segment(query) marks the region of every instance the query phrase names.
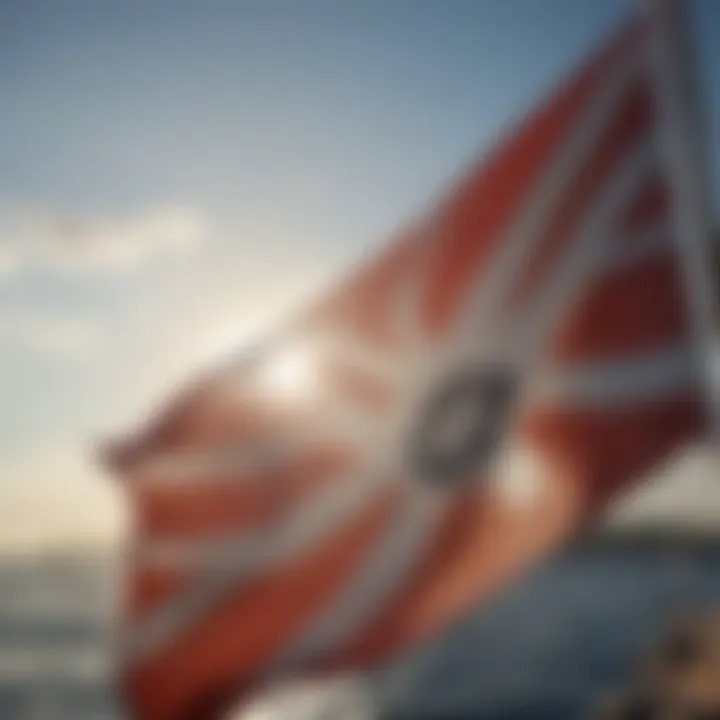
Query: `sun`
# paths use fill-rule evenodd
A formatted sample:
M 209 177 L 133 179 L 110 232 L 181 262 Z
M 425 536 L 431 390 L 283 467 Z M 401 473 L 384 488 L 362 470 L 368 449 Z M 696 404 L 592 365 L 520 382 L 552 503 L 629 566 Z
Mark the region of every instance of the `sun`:
M 271 396 L 280 400 L 295 401 L 307 399 L 313 395 L 317 389 L 319 381 L 318 364 L 318 359 L 311 346 L 306 343 L 294 343 L 279 346 L 265 358 L 258 370 L 257 380 L 260 388 Z

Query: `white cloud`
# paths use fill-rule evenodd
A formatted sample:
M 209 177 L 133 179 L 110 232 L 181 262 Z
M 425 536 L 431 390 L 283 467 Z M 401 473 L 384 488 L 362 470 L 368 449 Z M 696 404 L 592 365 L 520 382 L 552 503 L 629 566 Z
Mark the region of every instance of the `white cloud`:
M 0 343 L 62 358 L 73 359 L 89 356 L 100 347 L 104 339 L 104 335 L 99 326 L 87 317 L 39 316 L 24 315 L 0 319 Z
M 202 213 L 195 209 L 183 206 L 161 206 L 118 217 L 81 216 L 29 206 L 17 205 L 0 207 L 0 277 L 15 272 L 24 267 L 51 267 L 66 270 L 92 271 L 133 269 L 151 260 L 186 253 L 201 244 L 207 236 L 207 223 Z

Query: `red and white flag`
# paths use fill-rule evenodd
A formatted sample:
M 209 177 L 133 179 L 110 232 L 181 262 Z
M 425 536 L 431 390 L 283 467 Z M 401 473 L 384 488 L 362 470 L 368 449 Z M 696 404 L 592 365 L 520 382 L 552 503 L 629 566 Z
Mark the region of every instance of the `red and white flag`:
M 366 667 L 402 650 L 493 593 L 524 566 L 561 541 L 703 428 L 700 358 L 676 234 L 679 194 L 665 148 L 655 66 L 641 21 L 629 25 L 492 150 L 428 215 L 394 239 L 387 250 L 273 335 L 257 351 L 213 369 L 188 388 L 144 431 L 112 452 L 112 463 L 123 476 L 136 513 L 122 641 L 123 683 L 134 717 L 150 720 L 209 719 L 279 674 Z

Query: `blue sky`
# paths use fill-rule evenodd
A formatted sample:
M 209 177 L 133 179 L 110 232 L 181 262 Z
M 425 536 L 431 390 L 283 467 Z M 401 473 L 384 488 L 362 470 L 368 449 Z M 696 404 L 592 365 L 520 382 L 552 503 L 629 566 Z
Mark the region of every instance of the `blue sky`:
M 0 398 L 0 548 L 20 543 L 93 542 L 111 538 L 123 519 L 116 495 L 88 457 L 94 438 L 134 423 L 190 368 L 307 295 L 380 243 L 529 107 L 629 11 L 627 0 L 248 0 L 63 0 L 0 2 Z M 701 61 L 703 95 L 712 129 L 720 111 L 720 55 L 712 46 L 720 31 L 720 3 L 698 0 L 690 4 Z M 711 164 L 716 177 L 720 163 L 714 146 Z

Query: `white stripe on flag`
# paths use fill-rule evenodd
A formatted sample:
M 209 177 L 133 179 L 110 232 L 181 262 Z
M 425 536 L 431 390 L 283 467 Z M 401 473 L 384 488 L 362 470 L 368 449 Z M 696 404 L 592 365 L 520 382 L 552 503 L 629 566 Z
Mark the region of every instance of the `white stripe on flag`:
M 613 221 L 624 201 L 653 174 L 657 163 L 657 151 L 655 138 L 651 136 L 642 141 L 631 154 L 627 155 L 606 183 L 589 209 L 580 227 L 575 235 L 573 244 L 565 253 L 558 268 L 550 272 L 536 296 L 530 297 L 527 302 L 518 312 L 516 321 L 510 324 L 516 334 L 511 342 L 515 353 L 516 361 L 528 366 L 536 360 L 537 351 L 554 331 L 566 312 L 573 306 L 573 301 L 600 262 L 612 239 Z
M 543 407 L 558 404 L 574 409 L 615 409 L 641 401 L 650 402 L 696 386 L 698 381 L 696 362 L 690 348 L 686 345 L 669 348 L 648 355 L 605 361 L 574 367 L 558 368 L 554 374 L 540 381 L 537 387 L 531 391 L 530 401 Z
M 634 266 L 675 248 L 675 244 L 672 238 L 672 229 L 667 220 L 660 220 L 647 226 L 632 236 L 615 238 L 608 244 L 607 251 L 598 268 L 598 274 L 606 275 L 616 270 L 623 269 Z
M 413 493 L 386 531 L 369 551 L 366 558 L 348 581 L 345 588 L 328 608 L 324 609 L 279 658 L 278 668 L 288 667 L 308 660 L 317 654 L 339 648 L 376 617 L 388 603 L 397 589 L 402 587 L 426 550 L 448 501 L 447 495 L 418 491 Z

